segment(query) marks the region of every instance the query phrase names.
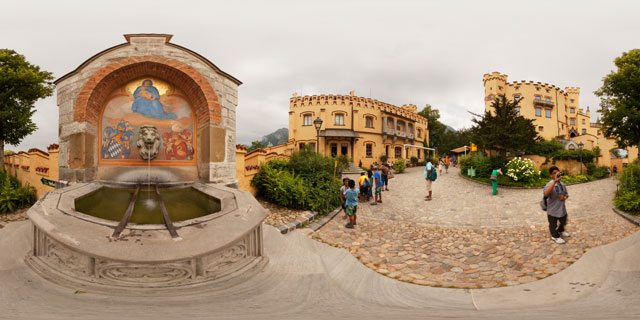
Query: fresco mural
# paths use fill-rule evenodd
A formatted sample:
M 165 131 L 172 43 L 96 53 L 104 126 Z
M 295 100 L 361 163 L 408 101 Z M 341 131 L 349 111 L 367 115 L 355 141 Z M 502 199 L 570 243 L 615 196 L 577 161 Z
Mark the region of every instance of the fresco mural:
M 141 159 L 135 146 L 135 139 L 141 126 L 146 125 L 152 125 L 157 127 L 162 139 L 158 157 L 152 161 L 151 165 L 195 165 L 195 117 L 190 103 L 185 94 L 174 86 L 160 79 L 145 77 L 130 82 L 114 91 L 107 100 L 102 113 L 100 133 L 100 163 L 118 165 L 147 165 L 146 161 Z

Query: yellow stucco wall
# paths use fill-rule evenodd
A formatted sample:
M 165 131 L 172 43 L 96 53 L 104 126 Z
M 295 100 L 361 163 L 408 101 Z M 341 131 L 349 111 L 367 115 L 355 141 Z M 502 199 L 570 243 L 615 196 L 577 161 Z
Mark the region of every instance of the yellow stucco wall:
M 58 153 L 58 144 L 53 144 L 48 147 L 48 152 L 33 148 L 26 152 L 23 151 L 4 157 L 5 165 L 5 171 L 12 175 L 16 176 L 23 185 L 30 185 L 36 187 L 37 197 L 40 198 L 45 193 L 54 189 L 54 188 L 43 184 L 40 179 L 45 178 L 49 180 L 57 181 L 59 176 Z
M 361 161 L 363 166 L 369 167 L 374 161 L 380 162 L 380 156 L 385 154 L 392 160 L 401 158 L 408 159 L 415 156 L 422 160 L 425 158 L 425 150 L 402 146 L 406 144 L 422 147 L 424 139 L 429 140 L 427 119 L 417 114 L 417 107 L 413 105 L 405 105 L 398 107 L 369 98 L 357 97 L 352 91 L 349 95 L 328 95 L 298 96 L 294 94 L 290 100 L 289 123 L 289 136 L 290 140 L 287 147 L 287 155 L 294 150 L 298 150 L 304 145 L 315 145 L 317 140 L 317 133 L 312 121 L 319 117 L 323 121 L 321 131 L 328 130 L 339 130 L 346 135 L 359 135 L 356 137 L 321 136 L 319 140 L 319 152 L 326 155 L 333 155 L 332 146 L 338 155 L 345 153 L 357 164 Z M 371 147 L 371 152 L 367 156 L 367 146 Z M 336 117 L 342 115 L 342 121 Z M 306 124 L 304 118 L 308 116 Z
M 522 81 L 508 82 L 508 75 L 497 72 L 483 75 L 485 111 L 493 111 L 491 104 L 503 94 L 510 100 L 520 99 L 520 114 L 526 118 L 533 119 L 538 135 L 548 140 L 561 136 L 565 139 L 571 139 L 577 143 L 581 142 L 585 144 L 585 149 L 591 150 L 596 146 L 600 147 L 602 156 L 598 160 L 598 165 L 612 166 L 612 159 L 609 152 L 617 147 L 615 140 L 604 137 L 599 123 L 591 123 L 590 118 L 590 111 L 588 106 L 586 112 L 579 104 L 580 89 L 576 87 L 565 87 L 564 89 L 545 83 L 521 80 Z M 625 162 L 632 161 L 637 158 L 637 148 L 628 148 L 629 158 Z M 540 114 L 536 115 L 536 108 L 540 108 Z

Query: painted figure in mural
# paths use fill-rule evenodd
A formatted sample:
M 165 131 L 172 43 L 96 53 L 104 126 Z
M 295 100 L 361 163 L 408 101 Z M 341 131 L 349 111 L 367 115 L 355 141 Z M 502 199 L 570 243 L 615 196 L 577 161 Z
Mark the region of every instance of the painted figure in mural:
M 142 81 L 142 85 L 138 86 L 134 92 L 134 101 L 131 108 L 133 112 L 136 112 L 148 117 L 160 119 L 175 119 L 177 118 L 176 114 L 165 112 L 161 102 L 159 101 L 160 95 L 157 89 L 153 86 L 153 82 L 147 79 Z
M 102 151 L 102 159 L 128 159 L 131 151 L 131 141 L 133 137 L 133 128 L 129 122 L 123 120 L 118 123 L 116 127 L 106 127 L 103 131 L 103 138 L 101 151 Z
M 192 137 L 192 133 L 189 129 L 185 129 L 179 132 L 175 130 L 170 132 L 163 133 L 164 150 L 166 159 L 169 160 L 192 160 L 194 152 Z

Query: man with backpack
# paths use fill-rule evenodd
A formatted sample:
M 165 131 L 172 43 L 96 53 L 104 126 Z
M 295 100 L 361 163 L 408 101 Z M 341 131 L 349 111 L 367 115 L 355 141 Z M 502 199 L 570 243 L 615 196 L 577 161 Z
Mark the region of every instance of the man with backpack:
M 425 199 L 425 201 L 431 201 L 432 199 L 432 183 L 436 180 L 437 176 L 437 174 L 436 170 L 433 166 L 430 161 L 431 160 L 428 156 L 425 160 L 426 161 L 426 165 L 424 173 L 424 177 L 426 181 L 426 187 L 428 192 L 428 196 Z
M 567 213 L 565 203 L 569 196 L 565 184 L 561 182 L 562 174 L 556 166 L 551 166 L 549 170 L 552 180 L 547 183 L 543 191 L 543 202 L 542 209 L 546 209 L 552 241 L 561 244 L 566 243 L 563 238 L 570 237 L 569 233 L 564 230 L 567 220 Z

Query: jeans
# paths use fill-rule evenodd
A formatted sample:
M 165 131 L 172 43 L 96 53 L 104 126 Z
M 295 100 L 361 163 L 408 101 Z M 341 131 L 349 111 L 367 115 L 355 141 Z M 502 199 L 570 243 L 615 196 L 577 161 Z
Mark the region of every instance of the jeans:
M 552 237 L 557 238 L 559 238 L 561 233 L 564 231 L 564 226 L 566 225 L 567 219 L 567 215 L 564 216 L 560 218 L 555 217 L 548 215 L 549 227 L 550 232 Z

